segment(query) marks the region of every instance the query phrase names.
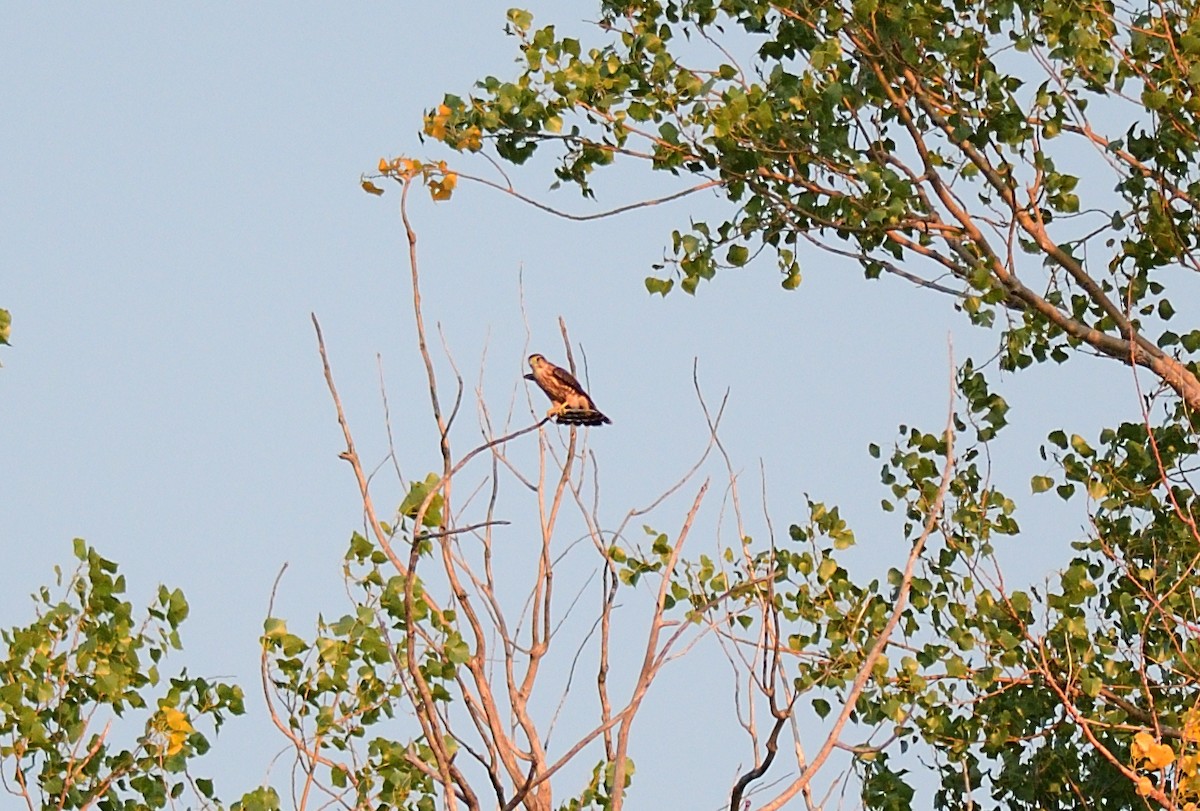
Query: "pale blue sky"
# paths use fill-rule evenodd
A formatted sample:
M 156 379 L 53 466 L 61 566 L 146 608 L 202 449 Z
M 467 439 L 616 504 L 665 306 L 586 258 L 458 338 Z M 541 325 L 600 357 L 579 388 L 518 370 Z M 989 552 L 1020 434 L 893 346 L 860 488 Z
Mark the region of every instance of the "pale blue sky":
M 0 305 L 13 312 L 13 347 L 0 350 L 0 452 L 6 470 L 0 492 L 0 625 L 29 620 L 29 593 L 70 560 L 70 539 L 80 535 L 120 563 L 140 604 L 160 581 L 184 588 L 193 608 L 177 663 L 198 674 L 239 680 L 249 695 L 250 717 L 231 723 L 206 767 L 227 801 L 254 786 L 282 743 L 264 721 L 257 679 L 258 636 L 274 574 L 288 561 L 277 610 L 300 632 L 345 610 L 339 563 L 361 513 L 317 357 L 309 312 L 321 318 L 340 389 L 365 460 L 379 462 L 384 447 L 376 357 L 382 355 L 404 473 L 415 476 L 438 466 L 413 330 L 395 192 L 376 200 L 357 186 L 382 155 L 459 159 L 417 139 L 422 111 L 486 74 L 512 75 L 515 43 L 502 34 L 506 2 L 407 5 L 244 4 L 164 5 L 9 4 L 0 35 Z M 486 345 L 485 398 L 494 414 L 505 413 L 529 350 L 562 360 L 556 320 L 561 314 L 588 355 L 593 396 L 616 423 L 592 434 L 610 520 L 645 503 L 689 467 L 707 438 L 690 384 L 694 356 L 711 403 L 731 388 L 724 437 L 757 518 L 759 461 L 763 461 L 775 531 L 804 518 L 802 493 L 842 506 L 861 542 L 860 561 L 877 568 L 902 560 L 905 548 L 892 519 L 879 514 L 878 462 L 865 454 L 868 442 L 889 446 L 901 421 L 934 431 L 945 419 L 948 332 L 959 356 L 987 357 L 991 339 L 953 312 L 950 302 L 888 279 L 868 284 L 857 269 L 818 254 L 802 255 L 805 280 L 797 292 L 784 293 L 769 259 L 701 287 L 698 297 L 648 298 L 641 284 L 675 227 L 720 206 L 707 197 L 583 226 L 560 221 L 484 189 L 464 185 L 450 203 L 415 202 L 428 322 L 439 322 L 469 386 L 461 451 L 477 436 L 473 392 Z M 1079 513 L 1027 495 L 1038 440 L 1053 426 L 1083 431 L 1136 413 L 1126 369 L 1081 357 L 1060 369 L 1030 372 L 1001 390 L 1013 406 L 1013 427 L 994 451 L 997 481 L 1019 499 L 1025 534 L 1013 544 L 1016 580 L 1040 579 L 1083 523 Z M 647 715 L 634 808 L 718 808 L 749 748 L 733 734 L 717 767 L 653 769 L 655 748 L 669 752 L 673 735 L 712 735 L 705 713 L 731 714 L 722 676 L 709 685 L 683 664 L 662 689 L 691 691 L 683 706 Z M 663 187 L 635 169 L 601 182 L 599 204 L 548 191 L 545 165 L 515 175 L 523 190 L 579 212 L 617 205 Z M 587 34 L 581 14 L 536 9 L 539 20 Z M 527 346 L 519 303 L 521 272 L 532 341 Z M 663 512 L 659 529 L 674 531 L 683 509 Z M 714 548 L 711 531 L 692 540 L 694 554 Z M 723 497 L 718 486 L 705 509 L 714 522 Z M 514 424 L 530 420 L 521 387 Z

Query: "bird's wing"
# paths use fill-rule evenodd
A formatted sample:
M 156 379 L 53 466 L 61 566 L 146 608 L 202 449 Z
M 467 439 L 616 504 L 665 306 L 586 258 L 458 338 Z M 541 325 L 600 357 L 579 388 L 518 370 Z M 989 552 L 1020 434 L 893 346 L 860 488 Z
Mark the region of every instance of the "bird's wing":
M 568 371 L 560 367 L 554 366 L 552 369 L 553 376 L 564 385 L 581 394 L 586 395 L 582 387 L 575 377 Z

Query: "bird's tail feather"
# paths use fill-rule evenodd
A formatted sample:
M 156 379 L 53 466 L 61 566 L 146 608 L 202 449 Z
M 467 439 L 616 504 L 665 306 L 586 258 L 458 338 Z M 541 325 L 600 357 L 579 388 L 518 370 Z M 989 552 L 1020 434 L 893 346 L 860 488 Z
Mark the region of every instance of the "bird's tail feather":
M 555 419 L 559 424 L 570 425 L 597 426 L 605 424 L 611 424 L 612 420 L 597 410 L 583 409 L 564 409 Z

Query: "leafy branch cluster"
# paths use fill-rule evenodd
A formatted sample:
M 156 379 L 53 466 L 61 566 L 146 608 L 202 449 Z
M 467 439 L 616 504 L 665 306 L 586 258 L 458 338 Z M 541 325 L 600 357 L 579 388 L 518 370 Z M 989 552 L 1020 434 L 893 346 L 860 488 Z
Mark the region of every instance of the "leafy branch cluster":
M 178 629 L 189 610 L 182 592 L 161 587 L 143 619 L 135 617 L 132 604 L 121 598 L 126 584 L 116 565 L 77 539 L 74 549 L 79 568 L 62 583 L 62 597 L 44 587 L 34 596 L 39 609 L 36 622 L 0 632 L 6 654 L 0 661 L 0 763 L 4 763 L 3 786 L 30 808 L 86 809 L 165 808 L 189 796 L 201 803 L 216 801 L 211 779 L 192 776 L 190 762 L 211 747 L 202 725 L 218 731 L 225 719 L 245 712 L 243 693 L 239 687 L 181 673 L 165 681 L 159 669 L 167 653 L 180 647 Z
M 602 3 L 603 44 L 588 48 L 550 26 L 535 28 L 527 12 L 510 11 L 510 27 L 524 57 L 520 76 L 510 81 L 486 77 L 468 99 L 450 94 L 426 119 L 425 133 L 460 151 L 478 151 L 491 144 L 500 159 L 522 164 L 543 145 L 558 149 L 558 179 L 592 195 L 592 176 L 619 157 L 700 181 L 684 190 L 718 188 L 733 206 L 731 216 L 719 223 L 695 221 L 671 236 L 674 275 L 646 280 L 649 290 L 666 294 L 678 280 L 689 293 L 721 268 L 742 266 L 764 249 L 776 254 L 787 289 L 800 284 L 799 248 L 804 242 L 856 260 L 870 278 L 887 272 L 952 296 L 977 324 L 1004 317 L 1001 367 L 1015 369 L 1049 358 L 1062 362 L 1074 347 L 1149 368 L 1193 408 L 1200 404 L 1194 363 L 1173 353 L 1195 354 L 1200 332 L 1166 329 L 1174 310 L 1161 269 L 1196 269 L 1197 110 L 1200 53 L 1191 3 L 1159 3 L 1137 10 L 1106 4 L 857 0 L 796 3 L 623 0 Z M 1079 183 L 1084 178 L 1110 177 L 1111 185 L 1088 188 L 1097 205 L 1082 207 Z M 750 49 L 744 66 L 731 52 Z

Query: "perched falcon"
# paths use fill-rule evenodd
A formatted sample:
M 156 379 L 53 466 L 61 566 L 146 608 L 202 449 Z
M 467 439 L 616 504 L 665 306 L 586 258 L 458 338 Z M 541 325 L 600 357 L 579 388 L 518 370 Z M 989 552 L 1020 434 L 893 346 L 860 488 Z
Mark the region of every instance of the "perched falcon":
M 534 354 L 527 358 L 533 373 L 524 376 L 534 382 L 543 390 L 552 402 L 552 406 L 546 417 L 555 417 L 557 422 L 561 424 L 594 426 L 611 423 L 610 419 L 598 410 L 592 400 L 573 375 L 549 362 L 541 354 Z

